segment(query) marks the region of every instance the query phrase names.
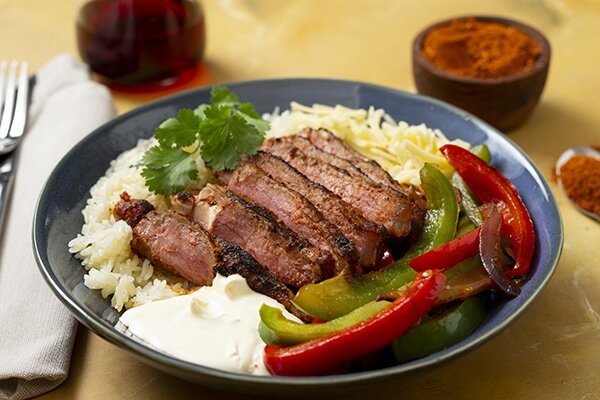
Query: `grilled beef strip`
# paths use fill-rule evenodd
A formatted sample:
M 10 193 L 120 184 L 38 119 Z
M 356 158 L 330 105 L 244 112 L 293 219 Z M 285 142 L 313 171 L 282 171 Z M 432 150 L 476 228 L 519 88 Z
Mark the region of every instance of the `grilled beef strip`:
M 322 270 L 324 279 L 337 275 L 348 268 L 349 272 L 356 273 L 358 254 L 352 242 L 344 236 L 338 227 L 327 221 L 321 213 L 304 197 L 275 180 L 255 164 L 245 163 L 232 172 L 216 172 L 217 177 L 227 182 L 228 188 L 241 197 L 269 211 L 299 236 L 305 239 L 325 253 L 328 259 Z
M 132 249 L 137 253 L 147 258 L 156 266 L 178 275 L 201 286 L 211 285 L 214 278 L 214 267 L 218 261 L 210 235 L 198 225 L 193 223 L 183 216 L 174 211 L 169 211 L 162 213 L 151 211 L 142 218 L 133 228 L 133 238 L 131 242 Z
M 405 236 L 410 239 L 414 238 L 421 230 L 424 220 L 426 208 L 426 204 L 424 198 L 419 196 L 413 191 L 409 194 L 404 191 L 399 191 L 395 188 L 389 185 L 379 183 L 373 180 L 351 162 L 321 149 L 301 134 L 305 134 L 308 129 L 301 130 L 300 134 L 280 139 L 281 141 L 285 141 L 291 143 L 309 157 L 313 157 L 330 164 L 349 173 L 354 178 L 363 182 L 367 186 L 378 187 L 405 208 L 409 210 L 410 216 L 410 232 Z M 386 172 L 380 168 L 381 172 Z
M 327 254 L 311 244 L 308 240 L 297 235 L 285 225 L 279 222 L 275 216 L 271 212 L 264 208 L 246 200 L 236 195 L 227 189 L 226 193 L 231 199 L 235 199 L 246 207 L 262 217 L 267 221 L 274 231 L 278 232 L 280 236 L 288 240 L 292 240 L 299 252 L 311 262 L 320 266 L 324 266 L 327 261 Z
M 374 182 L 359 171 L 350 172 L 346 169 L 340 168 L 325 160 L 327 159 L 340 165 L 344 160 L 338 158 L 333 161 L 333 155 L 320 151 L 319 158 L 308 156 L 298 147 L 294 143 L 294 137 L 268 139 L 261 145 L 261 149 L 281 157 L 310 179 L 323 185 L 359 210 L 365 218 L 383 225 L 391 236 L 397 239 L 407 238 L 413 231 L 418 229 L 422 226 L 424 214 L 418 219 L 419 214 L 415 212 L 416 205 L 407 197 L 385 186 L 380 185 Z M 305 142 L 310 143 L 306 139 L 297 137 Z
M 317 130 L 310 128 L 305 128 L 298 133 L 298 135 L 307 139 L 314 145 L 323 151 L 334 155 L 350 162 L 364 174 L 377 183 L 390 187 L 401 193 L 403 193 L 416 203 L 418 208 L 424 211 L 426 208 L 426 202 L 423 192 L 419 189 L 412 185 L 406 184 L 402 184 L 393 179 L 390 174 L 386 171 L 374 160 L 367 160 L 356 150 L 348 144 L 328 130 L 322 128 Z
M 137 213 L 137 223 L 132 219 L 124 219 L 133 229 L 132 249 L 138 254 L 147 258 L 156 266 L 181 276 L 200 286 L 211 285 L 215 272 L 227 276 L 237 273 L 244 277 L 251 288 L 276 300 L 285 306 L 288 311 L 305 321 L 310 321 L 310 317 L 298 309 L 292 302 L 293 292 L 249 254 L 236 245 L 216 236 L 210 236 L 202 227 L 177 213 L 170 210 L 160 214 L 151 210 L 145 212 L 141 211 Z M 115 210 L 144 210 L 149 203 L 144 200 L 132 200 L 125 191 L 121 196 L 121 201 L 115 206 Z M 116 217 L 122 219 L 123 212 L 115 212 Z
M 209 184 L 196 196 L 192 216 L 193 220 L 197 222 L 212 234 L 236 244 L 249 253 L 261 264 L 271 271 L 276 277 L 284 283 L 298 288 L 309 283 L 321 281 L 321 269 L 320 264 L 326 260 L 320 251 L 305 240 L 300 238 L 285 226 L 277 222 L 269 212 L 240 198 L 230 191 L 220 186 Z
M 339 227 L 343 234 L 354 243 L 358 253 L 360 266 L 365 269 L 371 269 L 381 257 L 384 251 L 384 239 L 387 233 L 383 226 L 367 220 L 356 210 L 338 196 L 323 186 L 310 180 L 296 169 L 279 157 L 265 152 L 259 151 L 255 156 L 245 158 L 244 162 L 254 164 L 266 172 L 275 180 L 301 195 L 313 204 L 330 223 Z

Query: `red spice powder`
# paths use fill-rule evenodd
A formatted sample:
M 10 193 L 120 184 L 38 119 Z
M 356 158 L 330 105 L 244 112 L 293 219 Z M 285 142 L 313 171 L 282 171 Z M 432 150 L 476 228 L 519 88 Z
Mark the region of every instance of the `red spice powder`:
M 563 187 L 567 195 L 580 207 L 600 215 L 600 160 L 592 157 L 580 155 L 575 155 L 560 167 L 560 178 Z
M 423 47 L 423 56 L 437 67 L 449 73 L 466 77 L 479 78 L 496 78 L 509 76 L 530 69 L 534 64 L 541 52 L 540 46 L 527 34 L 517 28 L 493 22 L 476 20 L 471 18 L 456 20 L 433 30 L 425 37 Z

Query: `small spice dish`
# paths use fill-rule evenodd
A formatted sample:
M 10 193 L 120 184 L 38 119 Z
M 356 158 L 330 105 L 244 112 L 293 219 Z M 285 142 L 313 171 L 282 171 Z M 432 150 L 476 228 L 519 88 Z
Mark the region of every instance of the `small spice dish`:
M 481 118 L 501 131 L 508 131 L 518 126 L 526 120 L 537 104 L 543 90 L 548 72 L 551 50 L 548 40 L 538 30 L 519 22 L 505 18 L 486 16 L 465 16 L 439 22 L 429 26 L 419 33 L 414 40 L 412 48 L 413 66 L 413 75 L 418 92 L 448 102 Z M 424 40 L 433 31 L 455 22 L 464 20 L 495 23 L 516 29 L 524 33 L 539 46 L 539 53 L 527 69 L 499 77 L 471 77 L 449 72 L 435 65 L 424 55 Z
M 600 222 L 600 149 L 583 146 L 579 146 L 568 149 L 562 153 L 556 163 L 555 173 L 558 179 L 559 184 L 570 201 L 576 209 L 585 215 Z

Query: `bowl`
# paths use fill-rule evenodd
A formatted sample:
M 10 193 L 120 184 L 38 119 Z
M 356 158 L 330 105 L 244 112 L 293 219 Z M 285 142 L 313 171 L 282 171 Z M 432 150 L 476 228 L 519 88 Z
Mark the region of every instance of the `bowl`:
M 562 245 L 563 230 L 560 215 L 552 193 L 540 172 L 522 151 L 504 135 L 472 115 L 435 99 L 359 82 L 318 79 L 282 79 L 227 84 L 242 100 L 252 102 L 259 113 L 271 112 L 277 107 L 287 109 L 291 101 L 309 104 L 317 102 L 330 105 L 340 104 L 354 108 L 383 107 L 392 117 L 413 124 L 426 123 L 429 127 L 442 129 L 450 139 L 461 138 L 470 142 L 487 144 L 492 152 L 494 166 L 514 183 L 531 212 L 537 237 L 530 278 L 522 288 L 522 293 L 516 298 L 498 303 L 490 309 L 482 325 L 469 337 L 453 346 L 417 360 L 372 371 L 330 376 L 300 378 L 250 375 L 225 371 L 184 361 L 149 346 L 115 328 L 120 315 L 98 291 L 87 288 L 82 282 L 85 271 L 80 262 L 68 252 L 68 242 L 80 232 L 83 221 L 82 210 L 90 196 L 89 190 L 108 168 L 111 161 L 122 152 L 135 146 L 138 139 L 152 136 L 155 127 L 165 119 L 176 114 L 179 108 L 191 108 L 210 101 L 210 88 L 202 88 L 155 101 L 124 114 L 97 129 L 77 144 L 62 158 L 49 177 L 41 193 L 34 216 L 33 235 L 34 253 L 40 270 L 52 290 L 82 324 L 110 342 L 130 352 L 153 367 L 187 380 L 223 390 L 284 397 L 292 393 L 303 394 L 332 392 L 337 396 L 358 386 L 388 380 L 443 364 L 474 349 L 502 331 L 526 309 L 547 284 L 557 264 Z
M 472 113 L 489 123 L 501 131 L 507 131 L 517 127 L 524 122 L 531 113 L 538 102 L 543 90 L 548 72 L 551 52 L 550 44 L 543 34 L 531 27 L 520 22 L 504 18 L 488 16 L 465 16 L 441 21 L 429 26 L 419 33 L 414 40 L 412 45 L 413 75 L 418 93 L 436 98 L 448 102 Z M 493 22 L 517 28 L 525 33 L 539 45 L 541 52 L 533 65 L 530 69 L 504 77 L 494 78 L 474 78 L 455 75 L 439 68 L 430 62 L 423 54 L 423 41 L 432 30 L 448 24 L 455 20 L 473 19 L 477 21 Z

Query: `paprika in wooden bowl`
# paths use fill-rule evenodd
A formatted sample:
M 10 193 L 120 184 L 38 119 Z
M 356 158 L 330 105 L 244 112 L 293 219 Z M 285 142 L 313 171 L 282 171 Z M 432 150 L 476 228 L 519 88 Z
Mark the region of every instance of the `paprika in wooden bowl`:
M 525 121 L 537 104 L 544 87 L 548 71 L 551 50 L 549 42 L 540 32 L 522 23 L 503 18 L 487 16 L 466 16 L 439 22 L 428 27 L 419 33 L 413 43 L 413 75 L 418 92 L 448 102 L 476 115 L 500 130 L 507 131 L 516 127 Z

